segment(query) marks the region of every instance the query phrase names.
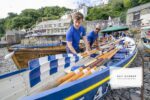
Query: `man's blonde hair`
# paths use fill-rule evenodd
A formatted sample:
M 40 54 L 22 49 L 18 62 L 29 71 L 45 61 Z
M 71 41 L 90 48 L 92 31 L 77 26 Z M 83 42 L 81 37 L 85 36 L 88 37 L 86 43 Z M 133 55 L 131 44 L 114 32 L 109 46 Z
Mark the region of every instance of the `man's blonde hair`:
M 99 23 L 97 23 L 95 27 L 96 28 L 101 29 L 101 27 Z
M 74 20 L 78 20 L 82 19 L 83 21 L 83 17 L 84 17 L 82 13 L 78 12 L 77 12 L 73 14 L 73 18 Z

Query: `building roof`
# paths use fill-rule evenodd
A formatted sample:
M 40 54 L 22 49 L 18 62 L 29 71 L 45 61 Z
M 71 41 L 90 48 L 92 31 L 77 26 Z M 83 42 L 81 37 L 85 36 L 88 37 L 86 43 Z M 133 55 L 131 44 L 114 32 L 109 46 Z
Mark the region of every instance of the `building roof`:
M 138 6 L 128 9 L 127 13 L 131 13 L 142 10 L 142 9 L 149 8 L 150 7 L 150 3 L 148 3 Z
M 25 34 L 25 32 L 24 31 L 12 30 L 6 30 L 6 35 L 10 35 L 21 34 Z
M 66 20 L 58 19 L 56 20 L 49 20 L 38 23 L 37 25 L 41 25 L 50 24 L 63 23 L 67 23 L 65 22 L 69 23 L 71 20 L 70 19 Z
M 113 27 L 108 27 L 100 32 L 104 33 L 107 32 L 111 32 L 120 31 L 126 30 L 130 29 L 126 26 L 111 26 Z
M 150 26 L 145 26 L 147 27 L 143 27 L 140 29 L 146 30 L 150 29 Z
M 33 33 L 35 34 L 31 34 L 24 36 L 27 37 L 39 37 L 52 36 L 62 36 L 67 34 L 59 33 L 47 34 L 41 33 L 43 34 L 39 34 Z

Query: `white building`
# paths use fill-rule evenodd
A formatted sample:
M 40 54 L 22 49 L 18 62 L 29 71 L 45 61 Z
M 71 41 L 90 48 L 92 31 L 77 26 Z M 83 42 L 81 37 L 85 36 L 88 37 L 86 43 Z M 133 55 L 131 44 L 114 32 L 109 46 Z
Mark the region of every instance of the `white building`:
M 109 0 L 100 0 L 100 4 L 98 5 L 105 5 L 109 3 Z
M 150 14 L 150 3 L 145 3 L 147 4 L 143 4 L 129 9 L 128 10 L 127 12 L 126 23 L 128 26 L 137 27 L 141 27 L 141 16 L 148 14 Z
M 88 8 L 88 7 L 84 5 L 82 6 L 80 7 L 82 8 L 77 9 L 77 13 L 78 12 L 82 13 L 85 18 L 87 16 Z
M 16 43 L 20 43 L 22 38 L 24 38 L 24 37 L 26 33 L 27 32 L 15 30 L 6 30 L 6 34 L 5 35 L 6 41 L 10 44 Z
M 40 33 L 50 35 L 54 35 L 57 34 L 55 35 L 64 34 L 65 35 L 70 25 L 71 20 L 70 19 L 66 20 L 68 19 L 64 20 L 61 19 L 57 20 L 50 20 L 41 22 L 35 26 L 35 28 L 33 30 L 34 33 Z
M 78 12 L 82 13 L 85 18 L 87 16 L 88 8 L 87 6 L 83 5 L 78 8 L 68 12 L 66 14 L 61 17 L 61 19 L 71 19 L 71 15 L 72 17 L 74 13 L 77 12 Z
M 150 14 L 145 14 L 140 16 L 141 22 L 141 27 L 150 26 Z

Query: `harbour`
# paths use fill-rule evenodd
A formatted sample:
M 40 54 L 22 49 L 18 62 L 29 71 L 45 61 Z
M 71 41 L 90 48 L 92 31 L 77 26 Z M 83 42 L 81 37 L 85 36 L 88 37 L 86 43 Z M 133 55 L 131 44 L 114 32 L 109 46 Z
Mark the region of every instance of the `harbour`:
M 46 7 L 42 7 L 38 9 L 25 9 L 20 14 L 8 13 L 8 17 L 0 19 L 0 88 L 1 86 L 0 95 L 0 99 L 3 100 L 45 100 L 115 100 L 149 100 L 150 98 L 150 56 L 150 26 L 150 3 L 146 1 L 142 1 L 136 2 L 131 0 L 127 2 L 123 1 L 118 2 L 114 0 L 110 1 L 105 2 L 94 1 L 98 3 L 90 2 L 75 2 L 79 6 L 75 9 L 71 9 L 64 7 L 54 6 Z M 119 7 L 115 4 L 124 5 Z M 94 5 L 87 5 L 92 4 Z

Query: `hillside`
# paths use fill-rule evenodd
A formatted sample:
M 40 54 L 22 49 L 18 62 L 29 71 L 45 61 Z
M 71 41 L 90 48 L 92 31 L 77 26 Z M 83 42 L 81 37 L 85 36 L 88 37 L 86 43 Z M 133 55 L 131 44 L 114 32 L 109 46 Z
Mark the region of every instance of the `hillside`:
M 4 34 L 6 29 L 25 29 L 33 27 L 37 22 L 41 22 L 43 20 L 49 20 L 58 19 L 68 11 L 70 11 L 70 9 L 63 7 L 53 6 L 55 7 L 45 7 L 38 9 L 27 9 L 23 10 L 18 16 L 17 14 L 12 12 L 8 13 L 8 17 L 4 18 L 5 19 L 0 19 L 0 37 Z

